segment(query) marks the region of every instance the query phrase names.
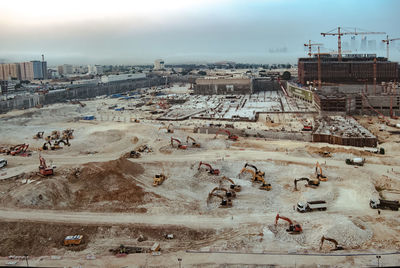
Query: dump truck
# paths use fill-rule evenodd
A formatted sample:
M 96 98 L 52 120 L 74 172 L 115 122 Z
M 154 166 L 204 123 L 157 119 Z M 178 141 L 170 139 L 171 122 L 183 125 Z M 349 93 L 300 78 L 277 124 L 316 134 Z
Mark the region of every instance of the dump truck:
M 75 235 L 71 236 L 66 236 L 64 240 L 64 246 L 78 245 L 82 243 L 83 239 L 83 235 Z
M 347 165 L 352 165 L 363 166 L 365 162 L 365 158 L 358 157 L 358 158 L 349 159 L 345 159 L 347 160 L 345 161 Z
M 400 204 L 398 200 L 387 200 L 381 199 L 375 200 L 377 199 L 371 199 L 370 202 L 370 207 L 374 209 L 390 209 L 394 211 L 398 211 L 400 206 Z
M 317 211 L 315 210 L 324 211 L 327 209 L 326 201 L 320 200 L 316 201 L 307 201 L 306 203 L 298 202 L 297 207 L 297 211 L 302 213 L 306 212 Z

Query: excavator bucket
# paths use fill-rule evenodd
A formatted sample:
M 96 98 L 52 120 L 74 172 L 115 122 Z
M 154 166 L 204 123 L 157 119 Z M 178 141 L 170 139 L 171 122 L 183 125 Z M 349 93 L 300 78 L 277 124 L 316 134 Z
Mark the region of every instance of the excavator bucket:
M 270 191 L 272 188 L 271 184 L 264 184 L 260 186 L 259 189 L 263 190 Z

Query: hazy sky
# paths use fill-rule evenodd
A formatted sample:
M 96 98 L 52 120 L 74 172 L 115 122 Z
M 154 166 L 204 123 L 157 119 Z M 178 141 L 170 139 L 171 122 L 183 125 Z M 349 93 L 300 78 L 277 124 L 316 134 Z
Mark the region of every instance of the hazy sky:
M 0 62 L 8 62 L 40 59 L 40 55 L 44 53 L 49 65 L 68 63 L 73 64 L 152 64 L 156 58 L 163 58 L 167 63 L 196 63 L 228 60 L 249 63 L 295 63 L 298 57 L 307 56 L 303 44 L 309 40 L 325 44 L 326 50 L 337 50 L 337 37 L 322 37 L 319 33 L 331 30 L 338 26 L 357 27 L 371 31 L 382 31 L 388 33 L 391 38 L 400 37 L 400 1 L 394 0 L 220 0 L 106 0 L 70 0 L 66 1 L 44 0 L 8 0 L 0 2 Z M 381 41 L 385 35 L 367 35 L 367 40 L 376 40 L 376 51 L 368 51 L 386 57 L 386 50 Z M 390 60 L 400 61 L 400 41 L 392 43 L 390 54 Z M 351 46 L 350 35 L 343 38 L 344 46 Z M 357 36 L 355 48 L 359 50 L 361 36 Z

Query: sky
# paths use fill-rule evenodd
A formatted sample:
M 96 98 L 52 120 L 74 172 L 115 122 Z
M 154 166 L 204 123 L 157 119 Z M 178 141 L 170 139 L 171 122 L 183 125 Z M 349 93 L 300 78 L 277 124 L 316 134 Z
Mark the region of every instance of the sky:
M 221 61 L 268 64 L 279 63 L 297 63 L 297 58 L 308 56 L 303 43 L 310 41 L 324 44 L 322 51 L 337 51 L 337 36 L 321 36 L 321 32 L 327 32 L 338 27 L 359 28 L 365 31 L 386 32 L 390 38 L 400 37 L 399 17 L 400 1 L 396 0 L 153 0 L 71 0 L 65 1 L 43 0 L 10 0 L 0 2 L 0 62 L 15 62 L 41 59 L 41 54 L 45 55 L 48 65 L 71 64 L 152 64 L 155 59 L 161 58 L 168 64 L 191 63 L 209 63 Z M 361 51 L 361 35 L 356 36 L 355 43 L 351 43 L 351 35 L 342 37 L 344 49 L 351 49 L 351 53 L 375 53 L 379 56 L 386 56 L 386 48 L 382 41 L 387 35 L 364 35 L 371 44 Z M 390 61 L 400 61 L 400 40 L 390 44 Z

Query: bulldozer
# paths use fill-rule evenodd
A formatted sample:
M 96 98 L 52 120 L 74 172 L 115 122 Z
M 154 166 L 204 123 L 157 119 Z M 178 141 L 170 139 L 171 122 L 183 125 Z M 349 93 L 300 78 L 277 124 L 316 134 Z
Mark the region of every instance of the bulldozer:
M 230 131 L 223 129 L 221 129 L 217 131 L 215 136 L 214 139 L 216 139 L 217 138 L 219 133 L 226 133 L 228 136 L 228 140 L 237 141 L 239 137 L 236 135 L 230 133 Z
M 223 176 L 220 181 L 220 185 L 222 184 L 225 179 L 226 181 L 230 182 L 230 189 L 236 192 L 240 192 L 241 191 L 241 187 L 240 185 L 236 185 L 233 180 L 232 180 L 229 178 L 225 176 Z
M 33 137 L 33 139 L 42 139 L 44 134 L 44 131 L 40 131 L 42 132 L 37 132 Z
M 320 180 L 321 181 L 328 181 L 328 178 L 324 175 L 323 174 L 322 168 L 319 163 L 318 161 L 316 164 L 315 170 L 316 178 Z
M 54 168 L 56 167 L 48 167 L 44 158 L 40 155 L 39 154 L 39 159 L 40 163 L 39 168 L 39 174 L 45 176 L 49 176 L 54 174 Z
M 239 176 L 242 174 L 246 173 L 246 172 L 251 174 L 252 176 L 252 182 L 260 182 L 263 184 L 258 188 L 262 190 L 270 191 L 272 188 L 271 184 L 267 184 L 264 179 L 264 178 L 256 174 L 256 172 L 254 170 L 246 168 L 243 168 L 240 173 Z
M 162 184 L 167 178 L 164 174 L 156 174 L 153 179 L 153 186 L 158 186 Z
M 175 140 L 178 144 L 178 147 L 176 148 L 185 150 L 187 149 L 187 145 L 182 145 L 180 140 L 175 138 L 171 137 L 171 146 L 174 147 L 174 142 Z
M 227 198 L 225 198 L 221 195 L 216 193 L 210 193 L 208 196 L 207 202 L 208 204 L 213 196 L 217 197 L 221 199 L 221 202 L 219 207 L 222 208 L 227 208 L 232 207 L 233 204 L 231 199 Z
M 277 226 L 279 218 L 280 219 L 287 221 L 289 224 L 289 228 L 285 230 L 291 234 L 298 234 L 302 233 L 302 228 L 300 224 L 295 222 L 294 222 L 288 218 L 283 216 L 281 216 L 278 214 L 277 213 L 275 220 L 275 226 Z
M 321 251 L 325 240 L 326 240 L 333 243 L 335 247 L 334 249 L 331 249 L 331 251 L 342 250 L 344 250 L 344 247 L 338 244 L 338 242 L 334 239 L 323 236 L 322 235 L 320 244 L 320 248 L 319 250 Z
M 164 129 L 168 130 L 167 131 L 167 133 L 174 133 L 173 124 L 171 123 L 167 126 L 163 126 L 159 128 L 159 130 Z
M 209 193 L 212 194 L 217 191 L 223 191 L 225 192 L 225 196 L 228 198 L 235 198 L 236 196 L 236 192 L 234 191 L 228 190 L 222 187 L 216 187 Z
M 186 143 L 189 143 L 189 139 L 192 140 L 192 147 L 196 148 L 200 148 L 202 146 L 198 143 L 197 143 L 195 139 L 189 136 L 187 136 Z
M 205 163 L 201 161 L 200 162 L 198 168 L 199 171 L 202 165 L 205 165 L 207 168 L 208 166 L 209 172 L 210 174 L 214 175 L 218 175 L 220 174 L 220 170 L 218 169 L 213 169 L 211 165 L 207 163 Z
M 305 184 L 305 187 L 310 187 L 315 189 L 316 188 L 320 185 L 320 180 L 318 179 L 311 179 L 303 177 L 304 178 L 295 179 L 294 182 L 294 189 L 295 191 L 299 190 L 297 188 L 297 182 L 302 181 L 307 181 L 307 184 Z

